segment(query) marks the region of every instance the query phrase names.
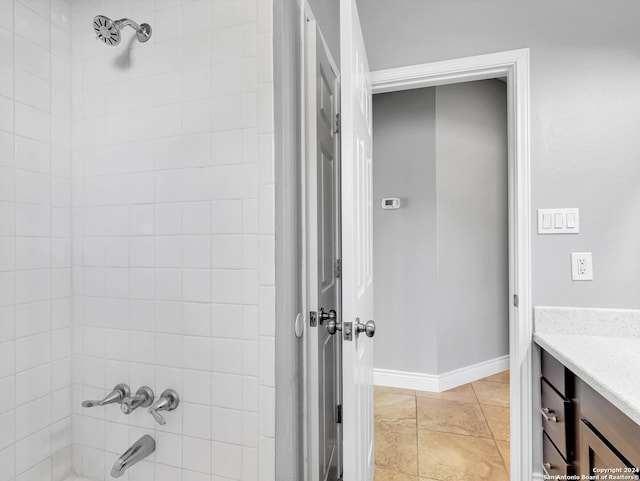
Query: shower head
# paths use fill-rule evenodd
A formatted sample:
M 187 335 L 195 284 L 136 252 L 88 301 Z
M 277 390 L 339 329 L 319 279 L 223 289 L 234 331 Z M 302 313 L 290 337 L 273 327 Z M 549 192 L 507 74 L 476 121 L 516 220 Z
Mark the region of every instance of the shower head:
M 121 39 L 120 31 L 125 26 L 130 26 L 135 30 L 137 39 L 141 42 L 145 42 L 151 37 L 151 28 L 148 24 L 144 23 L 140 25 L 131 20 L 126 18 L 114 21 L 103 15 L 97 15 L 93 21 L 93 28 L 97 39 L 108 45 L 114 46 L 119 44 Z

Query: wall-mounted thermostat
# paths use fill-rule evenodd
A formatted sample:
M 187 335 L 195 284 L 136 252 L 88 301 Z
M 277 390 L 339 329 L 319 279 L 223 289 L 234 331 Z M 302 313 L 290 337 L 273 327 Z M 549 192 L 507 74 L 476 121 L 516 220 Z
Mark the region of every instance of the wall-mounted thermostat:
M 383 198 L 381 202 L 381 205 L 382 209 L 399 209 L 401 204 L 400 199 L 398 198 Z

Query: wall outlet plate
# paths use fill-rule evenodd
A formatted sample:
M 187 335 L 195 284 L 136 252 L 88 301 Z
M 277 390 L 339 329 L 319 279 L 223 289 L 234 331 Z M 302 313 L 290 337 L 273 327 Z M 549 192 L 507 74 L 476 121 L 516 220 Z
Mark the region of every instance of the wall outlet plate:
M 572 280 L 577 281 L 592 281 L 593 279 L 592 252 L 575 252 L 571 254 L 572 276 Z

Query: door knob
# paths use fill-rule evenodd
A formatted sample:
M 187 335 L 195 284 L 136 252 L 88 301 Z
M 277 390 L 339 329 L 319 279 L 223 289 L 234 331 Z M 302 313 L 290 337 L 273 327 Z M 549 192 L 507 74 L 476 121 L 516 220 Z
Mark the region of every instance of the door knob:
M 365 324 L 361 323 L 357 318 L 356 320 L 355 327 L 356 335 L 363 332 L 370 338 L 374 336 L 376 327 L 374 321 L 370 320 Z
M 322 309 L 321 307 L 319 315 L 319 321 L 321 326 L 325 321 L 327 321 L 336 320 L 337 316 L 337 315 L 336 311 L 332 309 L 328 312 L 325 311 L 323 307 Z
M 338 331 L 342 331 L 342 323 L 337 321 L 334 317 L 328 321 L 327 326 L 327 330 L 329 334 L 333 335 Z

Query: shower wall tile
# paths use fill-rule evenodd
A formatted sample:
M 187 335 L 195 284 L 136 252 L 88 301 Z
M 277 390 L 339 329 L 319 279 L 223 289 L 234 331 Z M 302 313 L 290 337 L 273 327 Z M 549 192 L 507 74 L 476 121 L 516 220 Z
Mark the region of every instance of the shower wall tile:
M 71 250 L 70 209 L 71 85 L 70 80 L 71 34 L 68 27 L 70 4 L 65 0 L 48 1 L 34 0 L 0 1 L 0 167 L 0 314 L 0 446 L 1 479 L 10 481 L 39 479 L 57 481 L 65 478 L 71 469 L 70 405 L 71 371 L 71 287 L 70 268 Z
M 73 416 L 73 468 L 78 473 L 105 481 L 116 458 L 143 434 L 151 434 L 157 441 L 157 452 L 131 470 L 130 479 L 192 481 L 274 479 L 274 327 L 275 323 L 272 29 L 271 0 L 123 0 L 116 2 L 74 1 L 71 7 L 72 147 L 68 160 L 71 170 L 73 324 L 69 342 L 73 350 L 73 386 L 70 392 Z M 104 396 L 117 382 L 127 382 L 134 391 L 144 383 L 158 395 L 169 386 L 180 393 L 181 407 L 166 415 L 167 425 L 158 426 L 142 408 L 126 417 L 115 407 L 80 409 L 82 399 Z M 111 48 L 95 41 L 90 27 L 93 16 L 99 13 L 120 18 L 129 15 L 152 26 L 153 37 L 144 45 L 132 40 L 133 31 L 125 28 L 120 46 Z

